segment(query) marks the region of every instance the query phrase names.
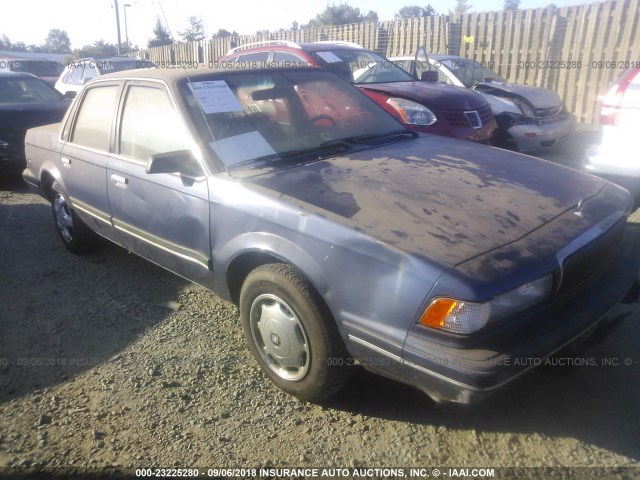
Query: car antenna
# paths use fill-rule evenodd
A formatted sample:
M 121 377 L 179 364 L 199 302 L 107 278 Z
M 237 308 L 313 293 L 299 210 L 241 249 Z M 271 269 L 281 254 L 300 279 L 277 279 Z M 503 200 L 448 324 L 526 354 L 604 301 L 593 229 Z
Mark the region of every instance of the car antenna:
M 157 0 L 163 18 L 172 42 L 175 43 L 175 39 L 163 8 L 162 4 L 162 0 Z M 213 140 L 217 145 L 217 141 L 210 126 L 208 121 L 206 120 L 206 116 L 204 111 L 199 101 L 195 102 L 198 107 L 209 132 Z M 224 160 L 222 152 L 220 148 L 218 148 L 216 153 L 219 157 L 224 167 L 226 173 L 229 175 L 229 170 L 227 164 Z M 182 68 L 189 84 L 192 84 L 186 65 L 183 65 Z

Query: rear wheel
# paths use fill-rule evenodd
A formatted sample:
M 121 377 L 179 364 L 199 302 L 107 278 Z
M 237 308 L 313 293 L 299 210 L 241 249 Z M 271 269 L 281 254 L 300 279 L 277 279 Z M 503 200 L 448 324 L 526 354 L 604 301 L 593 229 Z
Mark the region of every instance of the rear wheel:
M 316 402 L 332 395 L 342 387 L 348 378 L 349 368 L 348 354 L 332 318 L 319 296 L 298 270 L 287 264 L 270 264 L 259 267 L 250 273 L 243 285 L 240 297 L 240 310 L 243 328 L 249 348 L 263 370 L 279 388 L 301 399 Z
M 89 251 L 96 247 L 97 235 L 87 226 L 82 221 L 71 208 L 67 197 L 58 183 L 54 182 L 51 188 L 51 203 L 53 216 L 56 228 L 66 248 L 73 253 L 81 253 Z

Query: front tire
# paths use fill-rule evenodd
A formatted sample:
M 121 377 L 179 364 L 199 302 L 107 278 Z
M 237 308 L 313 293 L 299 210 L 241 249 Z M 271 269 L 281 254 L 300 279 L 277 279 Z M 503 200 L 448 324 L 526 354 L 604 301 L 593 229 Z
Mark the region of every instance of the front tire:
M 54 222 L 59 235 L 63 243 L 68 250 L 75 254 L 87 252 L 95 248 L 97 240 L 97 236 L 76 214 L 72 209 L 66 195 L 58 183 L 54 182 L 51 187 L 51 203 Z
M 257 268 L 250 273 L 243 284 L 240 296 L 240 311 L 243 329 L 249 348 L 262 369 L 279 388 L 303 400 L 318 402 L 337 392 L 347 381 L 350 368 L 348 354 L 329 311 L 313 288 L 298 270 L 287 264 L 268 264 Z

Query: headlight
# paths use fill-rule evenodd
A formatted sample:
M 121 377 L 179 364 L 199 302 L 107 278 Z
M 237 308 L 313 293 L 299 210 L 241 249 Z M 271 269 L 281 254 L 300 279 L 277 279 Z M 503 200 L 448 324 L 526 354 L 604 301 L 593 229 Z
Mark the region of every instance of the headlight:
M 512 98 L 511 101 L 520 108 L 524 115 L 529 116 L 535 116 L 535 112 L 528 102 L 525 101 L 518 98 Z
M 387 100 L 387 103 L 399 113 L 405 123 L 409 125 L 431 125 L 436 122 L 437 119 L 433 112 L 426 107 L 418 103 L 402 98 L 392 97 Z
M 5 142 L 4 140 L 0 139 L 0 148 L 5 148 L 9 146 L 9 143 Z
M 490 302 L 480 303 L 469 302 L 445 297 L 440 297 L 433 300 L 423 314 L 419 321 L 421 325 L 458 334 L 469 334 L 477 332 L 488 324 L 497 322 L 537 304 L 549 297 L 553 283 L 552 275 L 549 275 L 528 283 L 495 297 Z
M 505 112 L 500 114 L 501 118 L 506 118 L 507 125 L 505 129 L 508 129 L 514 126 L 521 125 L 526 125 L 535 124 L 535 119 L 531 117 L 517 114 L 509 112 Z

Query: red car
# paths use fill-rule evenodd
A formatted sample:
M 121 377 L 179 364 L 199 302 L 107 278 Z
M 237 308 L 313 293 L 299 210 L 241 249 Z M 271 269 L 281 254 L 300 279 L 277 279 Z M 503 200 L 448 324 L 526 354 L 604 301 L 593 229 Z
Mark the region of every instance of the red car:
M 486 143 L 490 141 L 497 127 L 488 102 L 477 92 L 436 82 L 437 72 L 425 72 L 422 81 L 417 81 L 388 59 L 355 44 L 344 42 L 320 42 L 299 44 L 285 41 L 271 41 L 251 44 L 232 49 L 217 62 L 223 65 L 239 67 L 311 65 L 324 67 L 338 74 L 356 86 L 390 113 L 416 131 Z

